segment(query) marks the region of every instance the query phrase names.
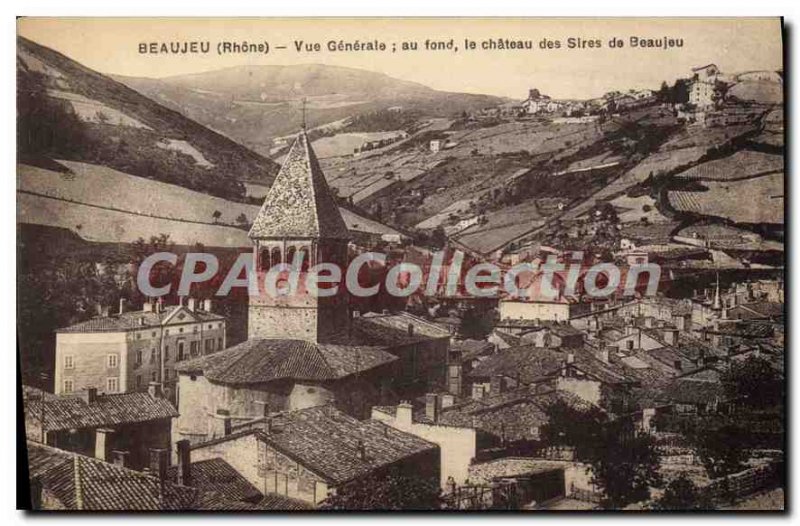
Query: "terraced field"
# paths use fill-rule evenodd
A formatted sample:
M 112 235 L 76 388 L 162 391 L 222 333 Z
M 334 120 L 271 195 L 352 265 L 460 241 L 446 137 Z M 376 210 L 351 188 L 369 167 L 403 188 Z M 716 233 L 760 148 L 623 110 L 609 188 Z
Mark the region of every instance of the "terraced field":
M 769 154 L 747 150 L 741 150 L 728 157 L 704 163 L 693 167 L 675 176 L 684 179 L 726 181 L 751 177 L 771 173 L 782 172 L 784 168 L 783 156 Z
M 708 191 L 697 192 L 685 191 L 669 191 L 668 196 L 669 203 L 676 211 L 723 218 L 738 223 L 753 223 L 784 224 L 784 177 L 783 172 L 744 180 L 720 182 L 708 181 L 703 184 L 708 187 Z

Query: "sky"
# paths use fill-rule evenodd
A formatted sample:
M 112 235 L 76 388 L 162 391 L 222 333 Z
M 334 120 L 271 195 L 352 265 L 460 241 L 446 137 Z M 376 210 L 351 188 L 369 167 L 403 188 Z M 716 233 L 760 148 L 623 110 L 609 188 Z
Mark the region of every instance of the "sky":
M 530 18 L 319 19 L 175 18 L 22 18 L 18 20 L 18 34 L 60 52 L 90 68 L 103 73 L 156 78 L 214 70 L 241 65 L 283 65 L 317 63 L 371 70 L 445 91 L 489 94 L 524 99 L 530 87 L 556 98 L 590 99 L 611 90 L 634 88 L 658 88 L 662 82 L 689 76 L 691 68 L 714 62 L 724 72 L 782 69 L 781 27 L 779 18 L 540 19 Z M 140 43 L 211 41 L 211 53 L 200 55 L 140 54 Z M 266 54 L 217 55 L 216 46 L 218 42 L 268 42 L 271 50 Z M 355 51 L 334 53 L 326 49 L 328 41 L 362 42 L 383 41 L 390 47 L 386 52 Z M 683 47 L 665 50 L 630 47 L 631 36 L 649 39 L 683 39 Z M 482 42 L 505 39 L 532 41 L 534 50 L 482 50 Z M 448 42 L 451 38 L 459 50 L 424 50 L 425 40 Z M 567 49 L 568 38 L 600 42 L 601 48 Z M 322 52 L 296 52 L 294 42 L 320 43 Z M 417 41 L 418 51 L 391 52 L 391 45 Z M 542 39 L 561 42 L 560 49 L 540 49 Z M 614 37 L 623 40 L 624 47 L 611 49 L 608 42 Z M 476 42 L 477 50 L 465 51 L 465 38 Z

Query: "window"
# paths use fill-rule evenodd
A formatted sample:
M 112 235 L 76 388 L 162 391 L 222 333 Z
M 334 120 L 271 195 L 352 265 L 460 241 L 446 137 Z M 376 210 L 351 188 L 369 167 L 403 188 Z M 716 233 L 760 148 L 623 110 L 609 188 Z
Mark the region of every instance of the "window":
M 193 328 L 193 332 L 196 333 L 198 332 L 198 326 L 195 325 Z
M 166 345 L 164 347 L 164 359 L 165 361 L 169 360 L 169 347 L 170 346 Z
M 142 335 L 141 333 L 136 333 L 136 339 L 139 340 L 141 339 Z
M 198 343 L 197 341 L 194 341 L 190 342 L 190 353 L 192 357 L 197 356 L 198 350 Z
M 156 332 L 154 331 L 151 333 L 151 337 L 155 338 L 156 336 Z
M 72 379 L 64 379 L 63 386 L 63 392 L 67 394 L 72 393 L 73 391 L 74 384 Z
M 74 369 L 74 356 L 72 355 L 65 355 L 64 358 L 64 369 Z
M 110 393 L 116 393 L 118 390 L 118 378 L 116 377 L 109 377 L 108 379 L 107 377 L 106 391 Z
M 152 371 L 151 374 L 151 380 L 152 382 L 156 382 L 157 380 L 157 371 Z
M 212 329 L 213 327 L 212 323 L 211 325 L 210 323 L 208 326 L 208 329 Z
M 223 349 L 223 338 L 221 337 L 219 337 L 217 341 L 218 343 L 217 347 L 219 350 Z
M 633 348 L 634 342 L 631 340 L 627 340 L 629 341 L 626 341 L 627 350 L 632 350 Z
M 142 384 L 142 380 L 141 375 L 136 375 L 135 380 L 136 389 L 141 388 Z
M 214 350 L 214 346 L 215 340 L 213 339 L 206 339 L 204 345 L 205 345 L 205 349 L 204 349 L 206 353 L 213 352 Z
M 164 379 L 165 381 L 169 380 L 170 376 L 170 369 L 165 369 L 164 372 Z
M 184 329 L 183 328 L 179 328 L 179 333 L 183 333 L 184 331 Z
M 150 351 L 150 364 L 151 364 L 155 363 L 156 359 L 157 351 L 154 349 Z
M 110 368 L 114 368 L 118 367 L 118 355 L 116 354 L 108 354 L 107 357 L 107 367 Z
M 137 366 L 142 364 L 143 360 L 142 350 L 137 350 L 136 353 L 136 364 Z
M 165 335 L 169 335 L 170 333 L 169 329 L 166 329 L 165 331 Z
M 185 357 L 185 341 L 181 340 L 177 342 L 177 359 L 178 361 L 182 361 Z

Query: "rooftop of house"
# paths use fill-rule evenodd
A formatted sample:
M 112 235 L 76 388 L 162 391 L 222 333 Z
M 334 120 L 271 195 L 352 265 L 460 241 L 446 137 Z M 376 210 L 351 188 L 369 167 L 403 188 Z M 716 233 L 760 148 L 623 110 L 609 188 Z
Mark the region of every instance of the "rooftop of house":
M 195 462 L 191 462 L 190 467 L 191 487 L 198 489 L 203 496 L 202 500 L 209 498 L 216 501 L 243 501 L 254 503 L 261 500 L 263 494 L 233 467 L 222 458 L 212 458 Z M 167 476 L 173 481 L 177 479 L 180 466 L 174 465 L 168 468 Z
M 232 384 L 254 384 L 286 379 L 322 381 L 340 379 L 356 373 L 370 370 L 397 360 L 395 356 L 380 347 L 327 343 L 316 343 L 304 340 L 282 339 L 251 339 L 221 351 L 183 362 L 175 368 L 181 374 L 200 374 L 214 382 Z
M 585 408 L 591 405 L 571 393 L 560 391 L 552 391 L 544 393 L 536 393 L 524 388 L 488 396 L 478 400 L 469 399 L 464 402 L 441 410 L 437 424 L 459 427 L 469 427 L 511 441 L 530 439 L 535 438 L 534 429 L 542 426 L 548 422 L 547 408 L 557 402 L 565 402 L 573 407 Z M 423 414 L 418 414 L 416 420 L 430 423 Z
M 417 343 L 432 339 L 449 339 L 451 335 L 449 331 L 441 326 L 409 313 L 401 311 L 393 313 L 367 313 L 352 320 L 353 336 L 372 345 L 390 346 Z
M 701 404 L 710 403 L 724 398 L 724 391 L 722 383 L 708 380 L 699 380 L 684 378 L 679 378 L 664 388 L 657 398 L 662 401 L 684 404 Z
M 468 375 L 473 378 L 489 378 L 496 375 L 501 375 L 511 378 L 518 378 L 521 384 L 532 384 L 559 374 L 572 355 L 572 362 L 569 366 L 581 371 L 586 375 L 608 384 L 621 384 L 635 381 L 617 364 L 603 362 L 595 356 L 595 351 L 585 344 L 583 348 L 564 350 L 531 346 L 524 346 L 509 348 L 488 357 L 477 365 Z
M 35 481 L 68 510 L 123 511 L 190 510 L 195 508 L 198 492 L 193 488 L 176 485 L 166 481 L 162 484 L 156 477 L 79 454 L 65 451 L 27 440 L 30 481 Z
M 191 310 L 185 306 L 175 305 L 165 307 L 159 311 L 155 307 L 151 310 L 139 310 L 113 314 L 96 316 L 88 320 L 66 327 L 58 329 L 56 333 L 85 333 L 108 332 L 122 332 L 160 327 L 168 323 L 187 323 L 213 321 L 226 321 L 223 316 L 200 309 Z
M 350 235 L 304 129 L 299 133 L 266 197 L 262 206 L 249 232 L 249 236 L 254 239 L 280 239 L 287 238 L 348 240 Z
M 41 397 L 28 393 L 25 399 L 26 416 L 34 418 L 39 422 L 44 421 L 44 426 L 47 431 L 109 427 L 125 424 L 131 424 L 178 417 L 177 411 L 165 398 L 152 396 L 146 392 L 128 392 L 130 393 L 96 394 L 92 401 L 87 394 L 63 395 L 46 396 L 43 402 Z
M 373 420 L 359 421 L 327 405 L 284 413 L 279 417 L 273 419 L 272 431 L 258 432 L 259 438 L 277 450 L 333 484 L 345 483 L 397 462 L 405 458 L 439 448 L 435 444 Z
M 567 463 L 563 462 L 546 460 L 524 457 L 506 457 L 472 464 L 469 469 L 469 473 L 470 481 L 477 484 L 490 484 L 499 479 L 533 475 L 558 470 L 562 470 L 567 467 Z

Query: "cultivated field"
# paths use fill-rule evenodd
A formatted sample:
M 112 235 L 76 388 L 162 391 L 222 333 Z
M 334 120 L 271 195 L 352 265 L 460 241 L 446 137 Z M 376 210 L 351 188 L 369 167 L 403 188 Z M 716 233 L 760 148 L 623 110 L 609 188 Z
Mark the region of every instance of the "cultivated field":
M 750 177 L 775 172 L 782 172 L 784 168 L 783 156 L 769 154 L 747 150 L 741 150 L 727 157 L 707 162 L 693 167 L 677 175 L 676 177 L 687 179 L 716 180 L 724 181 Z
M 668 195 L 670 205 L 677 211 L 725 218 L 737 223 L 757 223 L 784 224 L 784 175 L 781 173 L 749 179 L 729 182 L 704 182 L 710 190 L 701 192 L 685 191 L 671 191 Z

